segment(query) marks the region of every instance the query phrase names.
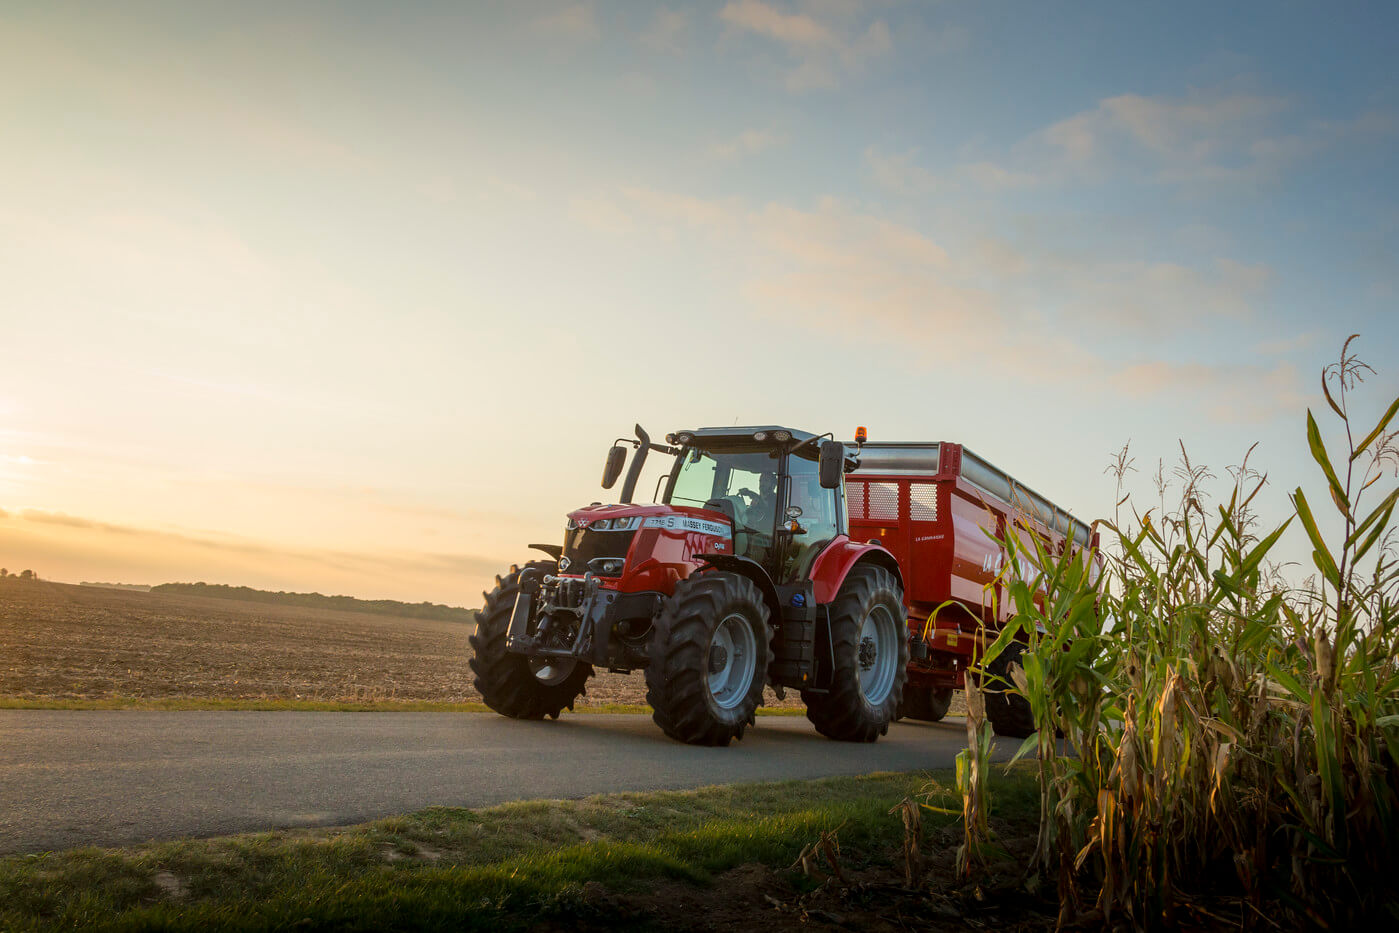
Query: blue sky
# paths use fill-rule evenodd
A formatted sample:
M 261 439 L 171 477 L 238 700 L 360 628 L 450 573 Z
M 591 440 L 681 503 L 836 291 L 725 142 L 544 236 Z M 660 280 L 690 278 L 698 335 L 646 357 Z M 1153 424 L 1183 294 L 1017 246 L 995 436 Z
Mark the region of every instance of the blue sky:
M 1318 406 L 1317 375 L 1351 332 L 1378 372 L 1357 398 L 1370 415 L 1398 394 L 1399 76 L 1391 54 L 1399 13 L 1392 5 L 979 3 L 735 0 L 711 4 L 508 3 L 492 4 L 7 4 L 0 16 L 0 323 L 10 339 L 0 378 L 0 563 L 26 563 L 54 578 L 192 579 L 469 603 L 496 567 L 522 558 L 526 542 L 556 535 L 563 511 L 591 500 L 606 443 L 639 419 L 657 433 L 695 424 L 777 422 L 846 436 L 861 423 L 877 438 L 960 440 L 1085 517 L 1111 509 L 1107 455 L 1130 439 L 1142 465 L 1175 455 L 1179 439 L 1219 474 L 1257 439 L 1254 463 L 1271 471 L 1266 514 L 1283 517 L 1287 490 L 1315 478 L 1304 451 L 1304 409 Z

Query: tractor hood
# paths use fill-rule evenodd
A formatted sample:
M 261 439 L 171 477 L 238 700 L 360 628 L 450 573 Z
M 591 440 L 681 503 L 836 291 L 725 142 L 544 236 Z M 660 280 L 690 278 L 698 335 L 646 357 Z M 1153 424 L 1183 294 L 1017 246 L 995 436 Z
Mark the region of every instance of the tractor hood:
M 568 528 L 593 528 L 605 530 L 618 519 L 636 518 L 640 520 L 622 525 L 624 530 L 639 530 L 643 528 L 659 528 L 677 531 L 689 531 L 725 537 L 731 536 L 732 526 L 728 518 L 719 512 L 691 506 L 655 504 L 595 504 L 568 513 Z

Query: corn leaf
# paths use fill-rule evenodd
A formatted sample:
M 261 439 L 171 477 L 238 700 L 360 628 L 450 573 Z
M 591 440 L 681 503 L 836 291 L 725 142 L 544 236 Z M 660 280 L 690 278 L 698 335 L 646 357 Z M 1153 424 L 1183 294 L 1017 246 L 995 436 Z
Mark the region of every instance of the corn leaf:
M 1347 546 L 1352 546 L 1369 529 L 1371 525 L 1384 516 L 1382 524 L 1387 524 L 1389 519 L 1387 512 L 1392 509 L 1399 500 L 1399 488 L 1396 488 L 1383 500 L 1372 511 L 1357 527 L 1346 542 Z
M 1399 398 L 1396 398 L 1389 408 L 1373 429 L 1356 447 L 1350 458 L 1352 462 L 1378 437 L 1384 432 L 1390 422 L 1399 411 Z
M 1256 569 L 1269 551 L 1276 543 L 1291 522 L 1291 517 L 1286 522 L 1257 544 L 1254 548 L 1243 560 L 1236 578 L 1241 578 Z
M 1343 516 L 1349 517 L 1349 505 L 1344 488 L 1339 481 L 1326 451 L 1316 422 L 1309 409 L 1307 420 L 1307 437 L 1311 453 L 1314 459 L 1322 469 L 1330 485 L 1332 496 Z
M 1372 547 L 1388 527 L 1390 516 L 1394 508 L 1392 503 L 1385 513 L 1383 520 L 1376 525 L 1362 544 L 1355 550 L 1354 561 L 1359 562 Z
M 1313 555 L 1314 561 L 1325 578 L 1334 586 L 1339 587 L 1339 573 L 1334 560 L 1317 526 L 1302 489 L 1298 487 L 1292 497 L 1296 511 L 1313 546 Z
M 1333 398 L 1331 394 L 1327 383 L 1325 371 L 1323 371 L 1321 381 L 1324 396 L 1329 405 L 1339 418 L 1345 419 L 1345 413 Z

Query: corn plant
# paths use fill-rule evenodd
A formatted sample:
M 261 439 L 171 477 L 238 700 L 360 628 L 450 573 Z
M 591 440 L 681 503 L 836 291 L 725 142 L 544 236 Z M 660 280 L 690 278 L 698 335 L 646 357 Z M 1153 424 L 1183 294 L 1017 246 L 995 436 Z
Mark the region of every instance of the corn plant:
M 1229 499 L 1211 506 L 1205 488 L 1213 475 L 1184 451 L 1170 480 L 1157 468 L 1158 507 L 1121 519 L 1131 497 L 1119 496 L 1115 518 L 1100 525 L 1117 544 L 1094 559 L 1083 551 L 1050 549 L 1040 538 L 1008 534 L 1006 567 L 1032 565 L 1038 575 L 1027 583 L 1008 571 L 1002 581 L 1015 614 L 984 654 L 979 673 L 1016 637 L 1031 646 L 1012 673 L 1015 690 L 1028 698 L 1039 730 L 1019 751 L 1037 755 L 1042 795 L 1040 829 L 1031 870 L 1057 876 L 1063 922 L 1094 915 L 1143 927 L 1171 926 L 1222 902 L 1243 925 L 1347 925 L 1395 908 L 1390 876 L 1399 858 L 1399 559 L 1392 519 L 1399 491 L 1381 484 L 1399 469 L 1399 447 L 1391 430 L 1399 400 L 1358 440 L 1349 407 L 1350 395 L 1371 370 L 1351 353 L 1348 339 L 1338 362 L 1322 373 L 1323 394 L 1344 438 L 1344 452 L 1334 459 L 1310 410 L 1305 423 L 1309 445 L 1344 530 L 1335 542 L 1325 540 L 1304 490 L 1292 492 L 1293 518 L 1262 535 L 1253 505 L 1268 482 L 1247 461 L 1232 469 Z M 1291 587 L 1267 556 L 1294 521 L 1306 534 L 1319 577 L 1311 586 Z M 969 819 L 987 811 L 985 782 L 962 784 L 970 850 L 989 832 Z M 969 735 L 967 774 L 983 764 L 989 749 Z M 1125 446 L 1110 468 L 1121 481 L 1134 466 Z M 1177 504 L 1168 512 L 1166 492 L 1178 487 Z

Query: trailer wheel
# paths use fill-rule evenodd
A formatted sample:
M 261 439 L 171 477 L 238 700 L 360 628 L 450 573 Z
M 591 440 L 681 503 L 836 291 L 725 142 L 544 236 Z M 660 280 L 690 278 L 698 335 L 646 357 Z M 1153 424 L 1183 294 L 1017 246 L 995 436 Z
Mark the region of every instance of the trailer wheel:
M 769 610 L 756 584 L 741 575 L 719 571 L 696 574 L 678 583 L 653 627 L 646 670 L 647 700 L 653 709 L 653 719 L 669 737 L 694 745 L 727 746 L 733 738 L 741 739 L 761 700 L 770 658 Z
M 547 716 L 556 720 L 563 709 L 573 709 L 575 699 L 585 692 L 585 681 L 593 674 L 592 665 L 579 661 L 558 661 L 554 659 L 532 659 L 506 650 L 506 636 L 519 587 L 520 568 L 513 566 L 508 574 L 496 577 L 497 587 L 484 595 L 485 603 L 478 615 L 477 628 L 468 640 L 474 652 L 469 664 L 475 675 L 473 683 L 486 705 L 500 714 L 516 719 L 537 720 Z M 526 568 L 554 574 L 558 567 L 551 561 L 538 561 L 527 564 Z
M 944 718 L 950 706 L 953 693 L 952 688 L 936 688 L 923 686 L 905 685 L 902 700 L 899 707 L 899 717 L 928 722 L 938 722 Z
M 987 677 L 982 684 L 986 715 L 996 735 L 1024 739 L 1037 731 L 1030 703 L 1027 698 L 1016 693 L 1009 693 L 1007 684 L 1011 682 L 1010 668 L 1021 663 L 1020 659 L 1026 649 L 1024 643 L 1012 642 L 1002 651 L 987 669 L 987 673 L 1004 680 L 997 681 Z
M 892 574 L 882 567 L 868 564 L 856 566 L 847 577 L 829 611 L 834 668 L 829 693 L 802 692 L 807 717 L 823 735 L 843 741 L 872 742 L 885 733 L 895 717 L 907 674 L 909 655 L 906 619 L 901 588 Z

